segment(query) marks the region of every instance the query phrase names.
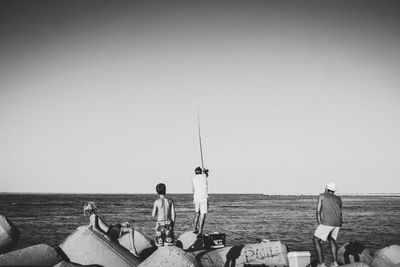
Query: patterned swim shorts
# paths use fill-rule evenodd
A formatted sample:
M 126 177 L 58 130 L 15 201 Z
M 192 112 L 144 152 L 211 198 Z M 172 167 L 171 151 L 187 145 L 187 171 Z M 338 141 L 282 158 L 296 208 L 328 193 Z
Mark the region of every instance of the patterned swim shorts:
M 164 246 L 164 244 L 168 246 L 173 245 L 174 239 L 173 222 L 169 221 L 161 221 L 156 223 L 155 232 L 156 230 L 156 245 L 159 246 Z

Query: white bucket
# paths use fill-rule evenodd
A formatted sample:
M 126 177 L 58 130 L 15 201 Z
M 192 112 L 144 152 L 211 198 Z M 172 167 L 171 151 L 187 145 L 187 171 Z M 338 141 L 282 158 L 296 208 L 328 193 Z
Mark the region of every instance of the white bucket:
M 289 263 L 289 267 L 305 267 L 309 265 L 310 265 L 311 261 L 310 259 L 311 255 L 309 251 L 292 251 L 287 254 L 288 259 Z

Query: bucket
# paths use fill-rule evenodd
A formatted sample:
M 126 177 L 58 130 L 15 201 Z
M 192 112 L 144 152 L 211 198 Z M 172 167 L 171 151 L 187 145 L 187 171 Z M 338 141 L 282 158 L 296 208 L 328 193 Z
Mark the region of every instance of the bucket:
M 310 259 L 311 255 L 309 251 L 292 251 L 287 254 L 288 259 L 289 263 L 289 267 L 305 267 L 309 265 L 310 265 L 311 261 Z

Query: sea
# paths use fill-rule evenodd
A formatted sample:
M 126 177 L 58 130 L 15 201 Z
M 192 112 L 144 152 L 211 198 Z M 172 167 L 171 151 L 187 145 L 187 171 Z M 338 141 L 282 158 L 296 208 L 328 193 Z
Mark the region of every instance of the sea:
M 21 233 L 16 249 L 22 248 L 38 244 L 46 244 L 56 247 L 78 227 L 89 223 L 88 218 L 83 215 L 83 206 L 86 201 L 95 201 L 99 209 L 99 213 L 108 223 L 131 222 L 135 228 L 142 230 L 150 237 L 154 237 L 154 230 L 155 222 L 151 215 L 153 203 L 158 196 L 153 194 L 18 194 L 2 193 L 0 197 L 0 214 L 5 216 L 15 224 Z M 315 253 L 312 241 L 313 233 L 317 225 L 315 210 L 318 196 L 304 195 L 223 194 L 210 194 L 209 199 L 209 213 L 207 214 L 204 232 L 209 233 L 218 232 L 226 234 L 226 246 L 255 243 L 263 239 L 273 240 L 279 240 L 286 244 L 291 251 L 300 251 L 309 250 L 314 258 Z M 357 241 L 373 251 L 394 244 L 400 245 L 400 195 L 341 195 L 343 203 L 343 225 L 339 233 L 338 242 L 339 248 L 350 241 Z M 168 197 L 173 199 L 176 211 L 175 234 L 176 238 L 185 232 L 193 230 L 194 213 L 191 194 L 172 194 Z M 326 257 L 330 254 L 328 244 L 323 242 L 323 247 Z

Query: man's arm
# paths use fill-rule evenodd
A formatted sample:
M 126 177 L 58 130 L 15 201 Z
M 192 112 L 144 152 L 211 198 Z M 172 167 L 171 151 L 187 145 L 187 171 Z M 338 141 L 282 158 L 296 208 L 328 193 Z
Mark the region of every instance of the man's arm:
M 318 198 L 318 201 L 316 209 L 316 217 L 318 224 L 321 224 L 321 216 L 322 202 L 322 198 L 321 194 Z

